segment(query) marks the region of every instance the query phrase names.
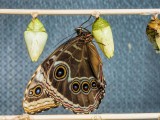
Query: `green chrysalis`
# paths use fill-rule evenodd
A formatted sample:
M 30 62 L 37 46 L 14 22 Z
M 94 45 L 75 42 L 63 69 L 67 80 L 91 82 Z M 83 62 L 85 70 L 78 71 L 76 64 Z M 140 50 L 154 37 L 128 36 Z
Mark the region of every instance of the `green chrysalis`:
M 24 33 L 24 37 L 26 44 L 30 57 L 33 62 L 36 62 L 40 56 L 43 51 L 44 48 L 47 40 L 48 36 L 44 27 L 40 20 L 37 18 L 33 18 L 30 23 L 29 23 L 27 28 L 25 32 Z
M 110 59 L 112 56 L 113 58 L 114 52 L 114 43 L 111 29 L 110 25 L 107 21 L 102 18 L 100 18 L 100 17 L 96 19 L 92 26 L 92 33 L 95 39 L 102 51 L 106 57 Z

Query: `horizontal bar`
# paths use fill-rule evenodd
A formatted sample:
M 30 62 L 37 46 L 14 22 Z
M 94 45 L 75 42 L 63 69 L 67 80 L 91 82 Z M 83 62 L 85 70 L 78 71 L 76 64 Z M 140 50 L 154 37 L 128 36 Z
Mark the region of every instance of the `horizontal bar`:
M 32 15 L 30 14 L 46 15 L 88 15 L 95 14 L 97 12 L 101 14 L 99 15 L 125 15 L 129 14 L 133 15 L 136 14 L 143 15 L 160 14 L 160 9 L 59 9 L 61 10 L 57 9 L 0 9 L 0 14 L 24 14 L 24 15 L 28 14 Z
M 139 120 L 143 119 L 141 120 L 159 119 L 160 117 L 160 113 L 131 113 L 129 114 L 96 114 L 80 115 L 27 115 L 25 114 L 21 116 L 12 115 L 10 116 L 0 116 L 0 120 L 15 120 L 13 119 L 17 120 L 21 118 L 21 119 L 24 118 L 22 119 L 29 117 L 27 118 L 31 118 L 28 120 L 80 120 L 78 119 L 85 120 L 107 120 L 105 119 L 114 120 Z

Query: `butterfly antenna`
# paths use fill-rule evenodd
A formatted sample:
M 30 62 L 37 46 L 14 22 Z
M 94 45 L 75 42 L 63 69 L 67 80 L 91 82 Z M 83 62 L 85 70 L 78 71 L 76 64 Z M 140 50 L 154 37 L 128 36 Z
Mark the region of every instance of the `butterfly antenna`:
M 76 32 L 75 32 L 71 34 L 59 41 L 57 44 L 58 45 L 65 40 L 70 37 L 71 39 L 73 36 Z M 91 19 L 92 15 L 90 15 L 90 16 L 85 22 L 80 25 L 80 27 L 81 27 Z M 93 22 L 92 23 L 85 27 L 84 26 L 85 29 L 90 26 L 91 26 Z M 66 42 L 68 42 L 67 40 Z M 87 29 L 87 31 L 88 31 L 88 30 Z
M 93 23 L 92 21 L 92 23 L 83 28 L 85 30 L 89 32 L 91 32 L 86 28 L 92 25 Z
M 71 39 L 73 36 L 76 32 L 73 33 L 62 39 L 58 42 L 56 46 L 60 44 L 60 43 L 65 41 L 66 39 L 70 37 Z
M 64 43 L 65 44 L 63 48 L 65 48 L 66 45 L 71 39 L 76 32 L 72 33 L 74 34 L 71 34 L 65 38 L 65 39 L 69 37 L 71 38 Z
M 90 24 L 83 28 L 86 28 L 92 25 L 93 23 L 93 22 Z
M 79 26 L 81 27 L 91 19 L 92 15 L 89 15 L 91 16 L 87 19 L 89 20 L 87 20 Z

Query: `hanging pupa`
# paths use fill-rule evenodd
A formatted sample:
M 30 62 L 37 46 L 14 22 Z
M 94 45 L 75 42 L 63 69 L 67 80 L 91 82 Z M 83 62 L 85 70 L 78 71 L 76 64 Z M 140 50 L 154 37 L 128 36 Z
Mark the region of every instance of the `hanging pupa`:
M 92 33 L 95 39 L 102 51 L 106 57 L 110 59 L 112 56 L 113 58 L 114 52 L 114 43 L 112 33 L 111 27 L 109 23 L 107 21 L 100 17 L 96 18 L 96 19 L 92 26 Z
M 146 33 L 150 42 L 152 43 L 155 50 L 159 53 L 160 53 L 160 21 L 157 15 L 156 15 L 152 17 L 148 24 L 146 29 Z
M 30 58 L 31 58 L 32 62 L 36 62 L 40 56 L 43 51 L 44 48 L 48 37 L 48 34 L 47 34 L 45 29 L 43 25 L 40 20 L 36 17 L 37 18 L 33 18 L 30 23 L 29 23 L 27 28 L 25 32 L 24 33 L 24 37 L 26 44 L 29 54 Z

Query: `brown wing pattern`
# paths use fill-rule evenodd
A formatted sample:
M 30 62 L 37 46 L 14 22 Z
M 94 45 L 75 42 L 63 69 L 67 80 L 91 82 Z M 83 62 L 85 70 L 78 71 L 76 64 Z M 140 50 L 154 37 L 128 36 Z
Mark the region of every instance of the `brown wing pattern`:
M 29 82 L 25 91 L 25 94 L 23 102 L 23 107 L 25 112 L 30 114 L 34 114 L 48 109 L 58 107 L 60 104 L 52 98 L 47 89 L 46 81 L 48 76 L 47 71 L 49 70 L 55 59 L 55 55 L 61 54 L 59 53 L 61 50 L 62 49 L 67 48 L 68 43 L 64 43 L 55 50 L 43 63 L 39 66 Z M 41 93 L 39 95 L 38 92 L 36 93 L 36 89 L 37 91 L 40 89 Z M 73 41 L 74 43 L 74 40 L 70 42 L 71 45 Z M 37 89 L 38 87 L 39 89 Z
M 102 65 L 101 60 L 94 45 L 92 43 L 88 43 L 82 42 L 77 39 L 72 45 L 68 46 L 68 48 L 64 50 L 63 49 L 63 54 L 59 55 L 49 71 L 48 75 L 49 77 L 48 81 L 49 80 L 48 84 L 50 83 L 51 87 L 49 87 L 50 90 L 54 99 L 64 106 L 64 107 L 69 109 L 76 113 L 88 113 L 92 111 L 98 107 L 102 98 L 103 98 L 104 94 L 105 83 L 104 80 L 101 80 L 101 76 L 103 76 L 101 67 Z M 56 73 L 56 69 L 63 66 L 65 66 L 66 76 L 63 78 L 59 80 L 55 78 Z
M 33 75 L 27 86 L 27 87 L 25 91 L 25 96 L 23 102 L 23 107 L 25 112 L 29 114 L 34 114 L 48 109 L 58 107 L 60 104 L 57 102 L 50 96 L 45 84 L 46 78 L 44 74 L 43 74 L 44 72 L 42 67 L 40 65 L 37 69 L 37 70 Z
M 105 83 L 102 71 L 102 63 L 97 51 L 95 47 L 92 42 L 87 42 L 78 36 L 74 38 L 68 42 L 62 45 L 58 48 L 40 65 L 40 69 L 37 69 L 36 73 L 42 73 L 40 74 L 44 77 L 41 78 L 37 75 L 33 76 L 32 80 L 29 82 L 28 86 L 32 85 L 35 79 L 35 78 L 40 80 L 37 81 L 41 81 L 44 87 L 47 92 L 47 96 L 53 100 L 56 104 L 56 106 L 61 105 L 59 104 L 63 105 L 66 109 L 69 109 L 75 113 L 89 113 L 91 112 L 98 107 L 105 93 Z M 27 87 L 28 89 L 25 93 L 27 98 L 28 91 L 34 87 Z M 25 99 L 24 102 L 29 102 L 29 99 Z M 43 72 L 39 71 L 43 70 Z

